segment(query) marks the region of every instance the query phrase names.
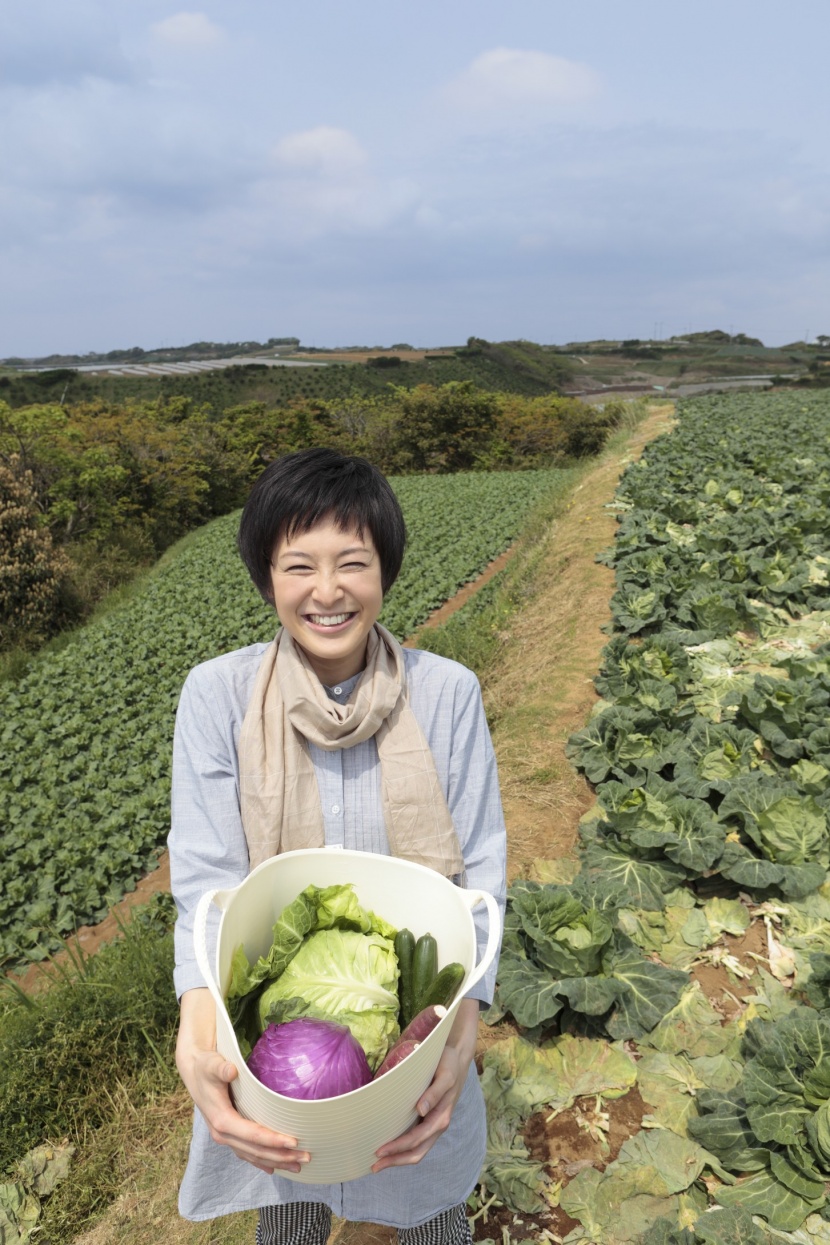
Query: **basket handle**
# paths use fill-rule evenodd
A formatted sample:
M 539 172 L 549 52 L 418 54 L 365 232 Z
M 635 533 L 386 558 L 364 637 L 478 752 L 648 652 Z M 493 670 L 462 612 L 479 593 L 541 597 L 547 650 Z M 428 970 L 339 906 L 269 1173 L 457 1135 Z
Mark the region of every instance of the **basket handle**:
M 197 965 L 220 1012 L 226 1006 L 210 964 L 207 947 L 207 923 L 210 907 L 213 902 L 222 911 L 233 891 L 212 890 L 203 894 L 198 903 L 194 920 L 194 946 Z
M 484 953 L 480 961 L 473 970 L 464 987 L 465 991 L 469 991 L 483 976 L 492 962 L 499 948 L 501 940 L 501 922 L 499 909 L 496 900 L 489 892 L 478 890 L 462 890 L 462 894 L 472 910 L 479 902 L 484 902 L 487 908 L 488 920 L 488 937 Z

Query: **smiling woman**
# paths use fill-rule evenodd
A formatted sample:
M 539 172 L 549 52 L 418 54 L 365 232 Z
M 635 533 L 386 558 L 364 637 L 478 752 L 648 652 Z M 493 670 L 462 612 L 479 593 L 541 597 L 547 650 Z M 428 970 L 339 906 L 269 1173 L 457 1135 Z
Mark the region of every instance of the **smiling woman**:
M 321 448 L 286 455 L 273 463 L 257 480 L 243 513 L 238 538 L 239 550 L 262 597 L 274 606 L 280 623 L 306 656 L 315 675 L 328 686 L 349 679 L 364 668 L 367 641 L 380 613 L 384 594 L 398 576 L 406 541 L 406 530 L 399 503 L 386 479 L 365 460 Z
M 280 623 L 305 655 L 320 682 L 332 686 L 357 674 L 365 666 L 366 646 L 381 609 L 385 592 L 399 574 L 407 533 L 398 501 L 384 477 L 364 459 L 343 456 L 331 450 L 314 449 L 284 456 L 272 464 L 257 481 L 243 513 L 239 534 L 239 550 L 260 593 L 276 610 Z
M 192 1150 L 179 1198 L 184 1217 L 204 1219 L 242 1209 L 261 1209 L 258 1245 L 327 1241 L 332 1210 L 345 1219 L 391 1224 L 408 1245 L 463 1245 L 471 1239 L 463 1205 L 478 1179 L 486 1145 L 483 1102 L 474 1064 L 479 1005 L 492 999 L 495 965 L 463 1000 L 433 1080 L 415 1104 L 419 1122 L 378 1148 L 372 1174 L 339 1185 L 304 1184 L 300 1201 L 294 1179 L 312 1156 L 292 1138 L 252 1123 L 236 1113 L 228 1090 L 238 1071 L 216 1052 L 214 1006 L 194 961 L 193 918 L 198 899 L 208 888 L 233 888 L 259 863 L 283 851 L 328 846 L 399 856 L 493 895 L 504 908 L 505 836 L 495 763 L 476 678 L 456 662 L 402 646 L 377 620 L 385 594 L 400 570 L 407 535 L 398 501 L 385 478 L 364 459 L 316 448 L 287 455 L 271 464 L 255 484 L 240 523 L 239 549 L 255 584 L 283 624 L 275 639 L 208 661 L 191 672 L 183 690 L 176 722 L 170 847 L 172 888 L 178 905 L 176 986 L 182 1002 L 177 1065 L 197 1107 Z M 483 927 L 478 934 L 480 959 L 487 937 Z
M 368 635 L 377 620 L 383 601 L 379 558 L 370 534 L 362 535 L 357 529 L 345 531 L 333 520 L 325 520 L 294 540 L 283 539 L 278 544 L 272 564 L 272 599 L 281 624 L 303 650 L 320 682 L 331 685 L 349 679 L 364 667 Z

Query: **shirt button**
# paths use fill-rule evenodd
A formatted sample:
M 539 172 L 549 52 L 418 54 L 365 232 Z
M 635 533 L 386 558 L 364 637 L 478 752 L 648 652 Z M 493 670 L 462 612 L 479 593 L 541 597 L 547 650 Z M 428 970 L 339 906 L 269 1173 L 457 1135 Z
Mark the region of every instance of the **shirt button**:
M 342 694 L 342 690 L 343 690 L 341 686 L 337 686 L 333 689 L 334 695 L 338 695 Z
M 334 815 L 340 814 L 341 810 L 341 806 L 338 804 L 333 804 L 331 810 Z

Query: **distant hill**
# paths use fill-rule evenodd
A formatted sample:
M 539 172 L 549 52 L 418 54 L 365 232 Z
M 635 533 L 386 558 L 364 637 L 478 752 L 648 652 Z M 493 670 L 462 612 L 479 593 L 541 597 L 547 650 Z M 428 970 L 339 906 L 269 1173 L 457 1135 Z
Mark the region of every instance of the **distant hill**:
M 0 377 L 0 398 L 15 407 L 32 403 L 77 402 L 98 398 L 118 402 L 130 397 L 142 398 L 186 396 L 198 403 L 208 403 L 217 415 L 230 407 L 256 401 L 274 407 L 296 399 L 320 400 L 377 393 L 391 384 L 411 388 L 424 383 L 438 385 L 453 381 L 471 381 L 485 390 L 533 395 L 560 392 L 574 371 L 568 361 L 553 348 L 523 341 L 495 343 L 471 337 L 465 346 L 437 351 L 376 351 L 299 352 L 297 344 L 277 350 L 284 362 L 317 359 L 325 366 L 301 367 L 273 365 L 274 347 L 267 362 L 242 359 L 222 369 L 166 375 L 114 375 L 79 370 L 64 366 L 38 371 L 10 370 Z M 214 358 L 225 357 L 232 344 L 210 345 Z
M 38 360 L 8 359 L 0 362 L 0 398 L 14 407 L 33 403 L 78 402 L 99 398 L 109 402 L 183 395 L 219 414 L 229 408 L 257 401 L 274 408 L 298 400 L 324 400 L 381 393 L 390 385 L 412 388 L 420 384 L 440 385 L 452 381 L 469 381 L 487 390 L 532 396 L 553 393 L 596 395 L 608 391 L 690 393 L 695 387 L 742 384 L 826 384 L 830 370 L 830 337 L 820 337 L 816 343 L 795 342 L 782 347 L 766 347 L 757 337 L 715 329 L 662 339 L 599 339 L 556 346 L 521 340 L 494 342 L 471 336 L 465 344 L 418 349 L 404 342 L 391 347 L 304 348 L 297 337 L 272 337 L 263 342 L 195 342 L 183 347 L 135 348 L 81 356 L 52 355 Z
M 53 354 L 37 358 L 11 358 L 0 360 L 0 364 L 17 367 L 56 368 L 74 368 L 93 365 L 108 365 L 165 362 L 177 362 L 189 360 L 224 358 L 230 355 L 247 355 L 276 350 L 293 350 L 299 347 L 301 339 L 294 337 L 272 338 L 263 343 L 255 341 L 217 343 L 204 341 L 195 342 L 179 347 L 162 346 L 146 350 L 140 347 L 117 349 L 104 353 L 90 352 L 84 355 L 72 354 Z

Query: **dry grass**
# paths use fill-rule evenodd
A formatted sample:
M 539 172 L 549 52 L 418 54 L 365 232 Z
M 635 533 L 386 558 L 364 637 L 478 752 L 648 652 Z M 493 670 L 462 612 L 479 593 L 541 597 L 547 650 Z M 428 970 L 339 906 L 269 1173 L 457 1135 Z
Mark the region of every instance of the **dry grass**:
M 177 1208 L 178 1185 L 186 1163 L 193 1106 L 183 1086 L 175 1093 L 150 1104 L 137 1107 L 123 1090 L 114 1095 L 111 1129 L 112 1159 L 122 1192 L 94 1228 L 75 1239 L 74 1245 L 244 1245 L 252 1245 L 256 1214 L 234 1215 L 207 1223 L 196 1224 L 180 1219 Z M 75 1183 L 83 1183 L 83 1159 L 75 1174 Z M 95 1149 L 99 1151 L 106 1138 L 98 1137 Z M 85 1162 L 96 1162 L 92 1153 Z
M 663 405 L 651 408 L 648 416 L 632 434 L 616 437 L 598 463 L 579 483 L 565 513 L 551 525 L 536 576 L 536 591 L 512 623 L 496 668 L 486 682 L 485 697 L 494 732 L 508 832 L 508 871 L 511 878 L 527 873 L 534 859 L 565 855 L 575 843 L 578 819 L 594 800 L 591 789 L 565 759 L 564 748 L 569 736 L 584 725 L 597 698 L 592 683 L 607 636 L 601 629 L 610 619 L 609 600 L 613 590 L 613 572 L 595 561 L 596 555 L 613 542 L 616 526 L 615 513 L 608 509 L 622 470 L 653 438 L 669 428 L 673 407 Z

